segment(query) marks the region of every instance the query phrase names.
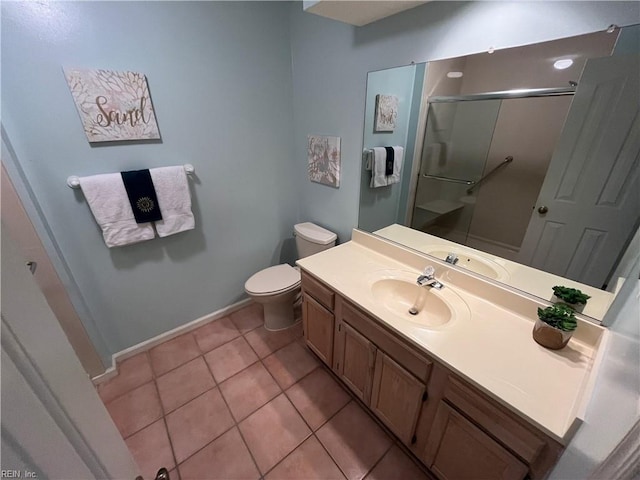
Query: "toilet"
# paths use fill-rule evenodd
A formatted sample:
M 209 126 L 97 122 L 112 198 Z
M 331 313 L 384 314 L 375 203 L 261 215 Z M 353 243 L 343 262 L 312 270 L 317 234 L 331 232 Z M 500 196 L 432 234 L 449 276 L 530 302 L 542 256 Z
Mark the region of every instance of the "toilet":
M 264 311 L 265 328 L 272 331 L 285 329 L 295 324 L 294 309 L 294 303 L 300 293 L 301 276 L 299 270 L 287 264 L 281 264 L 261 270 L 249 278 L 245 284 L 245 291 L 255 302 L 263 305 Z M 294 226 L 298 258 L 303 258 L 333 247 L 338 235 L 308 221 Z

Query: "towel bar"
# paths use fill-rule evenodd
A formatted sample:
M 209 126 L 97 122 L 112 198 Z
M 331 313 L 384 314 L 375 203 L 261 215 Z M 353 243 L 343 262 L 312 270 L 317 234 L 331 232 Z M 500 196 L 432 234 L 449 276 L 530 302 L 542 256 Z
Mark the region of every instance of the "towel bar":
M 67 185 L 71 188 L 75 189 L 80 188 L 80 182 L 79 177 L 74 175 L 75 176 L 69 176 L 66 181 Z M 187 175 L 191 175 L 195 173 L 195 169 L 193 165 L 191 164 L 184 164 L 184 169 Z

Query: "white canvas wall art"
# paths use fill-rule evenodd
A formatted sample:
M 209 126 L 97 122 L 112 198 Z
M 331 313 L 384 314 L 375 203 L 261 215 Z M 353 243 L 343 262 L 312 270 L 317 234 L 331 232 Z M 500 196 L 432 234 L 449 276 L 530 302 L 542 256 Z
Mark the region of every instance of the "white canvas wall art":
M 145 74 L 134 72 L 119 72 L 107 70 L 71 69 L 64 69 L 64 73 L 83 125 L 85 133 L 89 142 L 99 142 L 158 139 L 160 136 Z
M 386 95 L 378 94 L 376 98 L 375 119 L 374 132 L 393 132 L 395 128 L 398 111 L 398 97 L 391 95 Z
M 327 185 L 338 188 L 340 184 L 340 137 L 308 135 L 308 165 L 309 178 L 311 181 Z

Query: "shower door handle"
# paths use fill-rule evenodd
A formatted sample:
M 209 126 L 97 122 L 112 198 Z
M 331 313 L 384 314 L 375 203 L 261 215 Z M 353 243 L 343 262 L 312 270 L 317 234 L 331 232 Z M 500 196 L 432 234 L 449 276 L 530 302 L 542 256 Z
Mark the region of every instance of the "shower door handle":
M 546 214 L 548 211 L 549 210 L 547 206 L 540 206 L 538 209 L 538 213 L 542 214 Z

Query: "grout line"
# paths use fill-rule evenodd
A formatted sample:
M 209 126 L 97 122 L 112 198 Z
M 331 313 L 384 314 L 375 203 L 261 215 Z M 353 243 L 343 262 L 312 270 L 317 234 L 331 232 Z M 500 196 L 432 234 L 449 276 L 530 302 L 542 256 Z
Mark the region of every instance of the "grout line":
M 333 457 L 327 448 L 317 436 L 315 431 L 313 435 L 321 446 L 325 452 L 326 452 L 330 459 L 342 474 L 343 475 L 345 480 L 349 478 L 348 477 L 347 472 L 344 471 Z
M 200 448 L 195 451 L 179 463 L 181 465 L 197 454 L 212 443 L 214 442 L 222 436 L 227 433 L 235 427 L 236 429 L 237 427 L 242 439 L 242 436 L 239 428 L 238 428 L 238 424 L 232 414 L 228 404 L 217 384 L 216 386 L 211 389 L 207 390 L 207 392 L 213 390 L 213 388 L 218 388 L 226 408 L 229 413 L 230 417 L 232 421 L 232 425 L 228 428 L 215 437 L 215 438 L 208 442 Z M 210 373 L 213 378 L 213 375 L 207 362 L 205 362 Z M 174 453 L 174 457 L 176 462 L 176 469 L 178 466 L 177 460 Z M 194 398 L 195 399 L 202 395 L 201 394 Z M 247 448 L 251 454 L 250 451 L 247 446 Z
M 166 419 L 166 414 L 163 414 L 162 419 L 165 429 L 166 434 L 168 439 L 172 454 L 174 463 L 174 467 L 177 472 L 178 464 L 177 459 L 174 448 L 172 439 L 169 430 L 168 425 Z M 156 388 L 156 392 L 160 401 L 160 395 L 158 387 L 156 382 L 154 381 Z M 164 413 L 164 408 L 161 403 L 161 407 Z
M 235 427 L 237 427 L 238 426 L 234 424 L 222 432 L 217 436 L 213 439 L 195 451 L 187 457 L 178 465 L 176 465 L 176 468 L 180 465 L 182 465 L 199 453 L 211 444 L 230 431 Z
M 167 416 L 175 412 L 198 398 L 215 389 L 219 387 L 214 383 L 214 386 L 209 388 L 202 392 L 198 394 L 184 403 L 181 404 L 171 410 L 166 410 L 165 411 L 164 406 L 161 401 L 161 405 L 163 409 L 164 415 Z
M 110 379 L 95 385 L 96 390 L 99 385 L 105 384 L 113 380 L 118 377 L 120 373 L 119 368 L 122 362 L 141 354 L 145 354 L 151 373 L 153 379 L 156 379 L 173 371 L 183 366 L 193 360 L 197 358 L 197 356 L 189 359 L 160 374 L 157 374 L 153 366 L 151 359 L 150 352 L 155 349 L 171 341 L 184 336 L 191 335 L 200 353 L 198 356 L 203 356 L 216 349 L 219 348 L 244 335 L 231 320 L 231 322 L 238 333 L 238 335 L 229 340 L 222 343 L 206 351 L 202 349 L 198 343 L 194 333 L 200 329 L 213 323 L 221 320 L 228 317 L 223 317 L 216 319 L 214 319 L 194 330 L 190 331 L 168 340 L 140 353 L 124 359 L 115 365 L 116 374 Z M 113 399 L 120 397 L 141 385 L 147 382 L 145 382 L 121 393 Z
M 275 380 L 273 380 L 275 385 L 278 387 L 278 392 L 272 397 L 266 400 L 265 403 L 252 410 L 247 414 L 240 420 L 236 420 L 238 424 L 250 416 L 258 410 L 284 392 Z M 233 378 L 253 366 L 259 363 L 265 369 L 269 375 L 273 378 L 268 370 L 260 361 L 257 361 L 252 364 L 236 374 L 221 383 L 225 383 Z M 225 398 L 225 402 L 227 400 L 223 392 L 220 388 L 221 393 Z M 235 417 L 231 411 L 234 421 Z M 229 402 L 227 401 L 227 405 Z
M 158 418 L 156 418 L 149 423 L 145 425 L 137 430 L 127 435 L 126 437 L 118 430 L 124 441 L 125 440 L 136 434 L 145 428 L 159 420 L 163 414 L 162 404 L 160 402 L 160 406 L 161 416 Z M 141 388 L 153 382 L 155 388 L 155 380 L 152 379 L 140 385 L 134 389 Z M 111 417 L 111 414 L 107 407 L 107 410 Z M 110 405 L 113 401 L 109 402 Z M 159 403 L 160 401 L 159 397 L 158 399 Z M 105 408 L 108 406 L 105 404 Z M 157 388 L 156 391 L 157 393 Z M 114 423 L 115 425 L 115 420 Z M 113 417 L 112 418 L 113 421 Z
M 371 467 L 365 474 L 362 480 L 366 480 L 367 476 L 376 468 L 391 450 L 394 446 L 395 442 L 393 438 L 392 441 L 390 445 L 380 457 Z
M 299 443 L 294 446 L 290 452 L 286 454 L 283 458 L 274 465 L 266 472 L 265 471 L 264 476 L 266 476 L 288 457 L 294 452 L 305 442 L 310 438 L 314 436 L 313 430 L 307 425 L 309 432 Z M 297 411 L 297 410 L 289 398 L 285 394 L 285 398 L 294 409 L 300 416 L 304 422 L 304 418 Z M 284 395 L 284 391 L 282 394 Z M 306 421 L 305 424 L 306 426 Z
M 227 409 L 232 420 L 233 424 L 231 428 L 235 428 L 237 429 L 241 439 L 251 458 L 254 463 L 255 466 L 258 473 L 262 478 L 262 474 L 256 460 L 253 455 L 249 446 L 244 438 L 244 437 L 240 428 L 239 427 L 239 422 L 237 422 L 225 397 L 222 393 L 222 389 L 219 389 L 221 397 Z M 206 365 L 213 377 L 213 373 L 208 363 L 205 361 Z M 208 443 L 201 449 L 197 451 L 201 450 L 214 441 L 215 441 L 215 439 Z M 246 368 L 242 370 L 242 371 L 246 370 L 247 366 Z M 239 373 L 241 372 L 237 372 L 236 375 Z M 232 376 L 233 377 L 229 377 L 229 379 L 234 377 Z M 218 438 L 222 435 L 219 436 L 215 438 Z M 183 462 L 187 460 L 186 458 Z M 230 429 L 226 430 L 229 431 Z M 244 417 L 247 418 L 249 417 Z

